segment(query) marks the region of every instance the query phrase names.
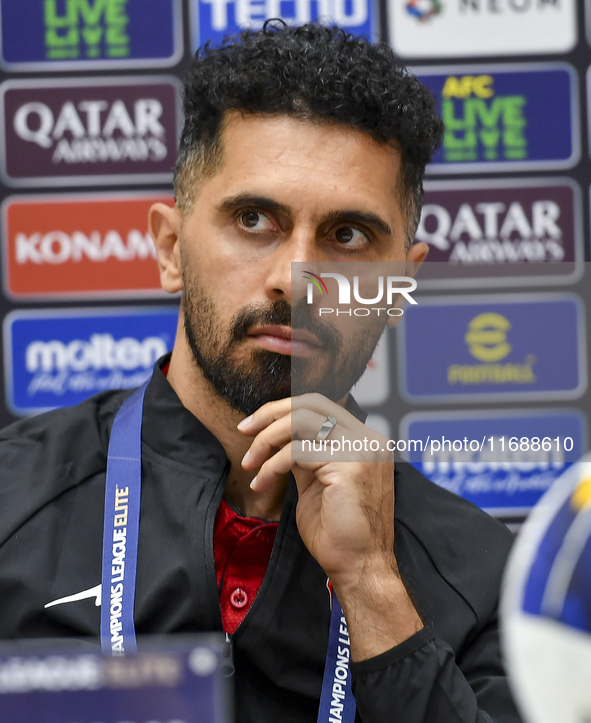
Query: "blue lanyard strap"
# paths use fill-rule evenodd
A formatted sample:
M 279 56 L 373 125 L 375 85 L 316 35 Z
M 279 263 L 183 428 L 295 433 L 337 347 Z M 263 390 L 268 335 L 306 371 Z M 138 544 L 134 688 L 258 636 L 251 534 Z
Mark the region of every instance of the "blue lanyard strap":
M 353 723 L 355 717 L 356 705 L 351 686 L 350 655 L 350 640 L 346 620 L 336 595 L 332 592 L 332 607 L 329 634 L 328 650 L 325 666 L 319 710 L 318 723 Z
M 103 541 L 101 625 L 101 642 L 102 650 L 113 655 L 121 655 L 137 651 L 134 620 L 134 608 L 140 510 L 141 482 L 141 434 L 144 396 L 148 381 L 124 401 L 114 420 L 109 443 L 107 465 Z
M 114 655 L 137 652 L 134 618 L 135 584 L 136 580 L 141 492 L 141 434 L 144 397 L 149 380 L 124 401 L 116 415 L 112 429 L 108 449 L 103 540 L 101 626 L 101 644 L 103 652 Z M 351 687 L 350 656 L 350 643 L 346 620 L 336 596 L 332 593 L 332 605 L 328 649 L 319 708 L 318 723 L 353 723 L 356 709 Z

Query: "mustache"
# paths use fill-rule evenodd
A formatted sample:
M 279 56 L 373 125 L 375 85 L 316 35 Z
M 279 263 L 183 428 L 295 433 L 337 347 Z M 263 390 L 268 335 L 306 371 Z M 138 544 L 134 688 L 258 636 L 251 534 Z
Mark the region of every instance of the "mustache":
M 310 305 L 303 298 L 294 308 L 284 299 L 280 299 L 266 307 L 245 307 L 236 314 L 231 323 L 230 332 L 231 343 L 235 344 L 243 340 L 248 336 L 248 332 L 253 326 L 276 325 L 292 326 L 292 328 L 304 330 L 314 335 L 324 347 L 333 354 L 338 354 L 342 348 L 342 336 L 339 331 L 329 324 L 321 322 L 313 316 Z M 296 322 L 292 324 L 292 320 Z

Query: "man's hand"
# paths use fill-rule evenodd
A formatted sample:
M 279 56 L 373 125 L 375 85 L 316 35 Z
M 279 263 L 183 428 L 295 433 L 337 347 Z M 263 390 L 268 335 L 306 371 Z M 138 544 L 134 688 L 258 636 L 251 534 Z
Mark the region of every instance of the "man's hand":
M 318 394 L 307 394 L 299 397 L 268 403 L 239 425 L 240 431 L 255 438 L 241 465 L 247 470 L 259 470 L 251 486 L 256 491 L 266 491 L 281 477 L 291 471 L 295 476 L 299 497 L 296 515 L 299 532 L 306 546 L 327 574 L 344 611 L 349 626 L 353 659 L 360 660 L 379 654 L 408 638 L 423 626 L 399 576 L 394 550 L 394 513 L 393 454 L 387 451 L 387 439 L 370 429 L 339 405 Z M 312 451 L 311 442 L 318 448 L 317 434 L 329 415 L 333 415 L 338 422 L 328 435 L 324 451 Z

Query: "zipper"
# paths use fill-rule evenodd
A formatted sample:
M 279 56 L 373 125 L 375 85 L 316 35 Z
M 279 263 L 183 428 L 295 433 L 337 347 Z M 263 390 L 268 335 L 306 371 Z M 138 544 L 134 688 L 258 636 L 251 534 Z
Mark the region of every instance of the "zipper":
M 230 469 L 230 464 L 228 460 L 223 472 L 218 482 L 210 504 L 208 508 L 208 513 L 213 507 L 213 513 L 207 516 L 205 522 L 205 551 L 206 571 L 208 588 L 215 590 L 215 601 L 213 601 L 212 609 L 217 610 L 217 618 L 214 622 L 214 628 L 223 633 L 223 623 L 220 604 L 215 565 L 214 544 L 214 534 L 215 520 L 223 495 L 227 481 Z M 226 641 L 231 643 L 227 636 Z
M 232 637 L 229 633 L 225 633 L 226 646 L 224 653 L 224 659 L 222 665 L 222 671 L 225 677 L 232 677 L 235 672 L 233 649 L 233 642 Z
M 226 634 L 231 640 L 233 645 L 233 638 L 241 631 L 262 591 L 269 585 L 269 570 L 276 561 L 279 554 L 280 535 L 286 536 L 287 514 L 286 506 L 284 505 L 278 526 L 276 535 L 268 565 L 260 585 L 255 595 L 249 608 L 238 627 L 232 635 Z M 286 491 L 286 501 L 288 493 Z M 221 616 L 221 607 L 220 614 Z
M 234 637 L 243 629 L 244 625 L 263 589 L 269 585 L 269 569 L 276 560 L 278 555 L 279 546 L 278 545 L 280 533 L 285 535 L 287 522 L 287 512 L 284 506 L 279 523 L 270 559 L 261 584 L 255 595 L 249 608 L 241 622 L 232 635 L 224 631 L 227 648 L 228 657 L 226 663 L 228 672 L 226 674 L 229 676 L 234 675 L 235 670 L 234 663 Z M 211 544 L 208 551 L 213 559 L 213 574 L 217 596 L 217 607 L 219 615 L 220 628 L 223 632 L 223 625 L 215 565 L 215 560 L 213 550 L 213 533 L 214 523 L 206 525 L 207 538 Z M 223 496 L 222 491 L 216 510 L 216 515 Z M 215 521 L 215 514 L 212 519 Z

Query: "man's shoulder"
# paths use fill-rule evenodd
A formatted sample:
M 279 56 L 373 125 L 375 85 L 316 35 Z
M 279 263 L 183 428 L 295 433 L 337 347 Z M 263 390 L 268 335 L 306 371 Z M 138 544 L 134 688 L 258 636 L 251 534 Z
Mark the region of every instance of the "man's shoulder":
M 129 392 L 125 390 L 101 393 L 75 406 L 52 411 L 18 421 L 0 431 L 0 543 L 13 531 L 13 527 L 22 516 L 32 514 L 64 492 L 99 473 L 105 470 L 109 433 L 115 413 Z
M 490 614 L 491 599 L 496 599 L 507 557 L 515 538 L 505 525 L 466 500 L 436 485 L 408 463 L 400 462 L 396 464 L 396 526 L 404 528 L 403 535 L 411 546 L 418 544 L 425 550 L 438 574 L 479 614 Z
M 29 445 L 50 444 L 60 446 L 68 443 L 63 437 L 64 432 L 70 435 L 82 435 L 86 434 L 104 436 L 104 430 L 123 401 L 131 392 L 127 390 L 114 390 L 100 393 L 74 406 L 64 407 L 22 419 L 0 429 L 0 444 L 3 450 L 6 444 Z

